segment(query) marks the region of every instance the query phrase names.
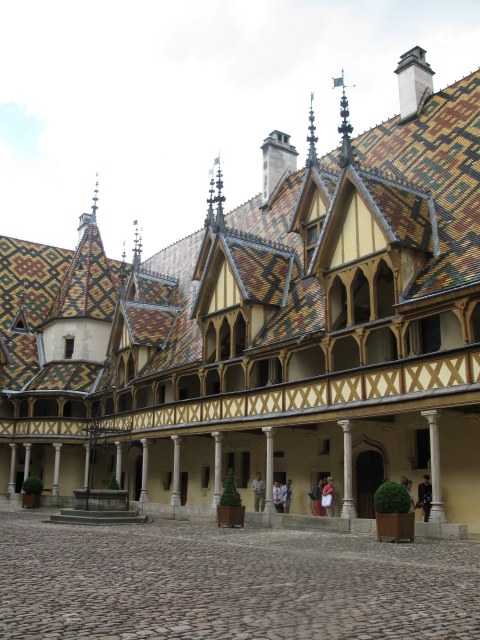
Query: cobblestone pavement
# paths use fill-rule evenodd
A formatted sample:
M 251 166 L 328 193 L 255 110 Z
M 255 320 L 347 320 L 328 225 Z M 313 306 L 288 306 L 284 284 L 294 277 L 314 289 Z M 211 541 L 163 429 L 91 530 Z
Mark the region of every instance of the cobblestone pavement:
M 92 638 L 105 640 L 156 639 L 312 640 L 441 639 L 480 639 L 480 545 L 474 543 L 419 540 L 412 544 L 378 543 L 372 535 L 348 535 L 262 529 L 219 529 L 216 525 L 157 519 L 153 524 L 97 527 L 45 524 L 51 509 L 23 510 L 17 505 L 0 503 L 0 639 L 71 639 Z

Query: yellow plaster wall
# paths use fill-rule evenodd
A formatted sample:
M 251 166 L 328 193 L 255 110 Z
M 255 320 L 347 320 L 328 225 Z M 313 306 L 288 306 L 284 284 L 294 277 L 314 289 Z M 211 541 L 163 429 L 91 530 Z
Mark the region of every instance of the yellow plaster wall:
M 233 276 L 233 275 L 225 260 L 221 266 L 216 285 L 211 298 L 208 313 L 212 313 L 220 310 L 240 303 L 241 299 L 240 292 Z
M 6 493 L 9 481 L 10 469 L 11 454 L 11 450 L 8 444 L 2 444 L 0 447 L 0 493 Z
M 312 202 L 310 209 L 308 214 L 307 221 L 311 221 L 316 219 L 325 214 L 327 210 L 326 206 L 320 196 L 318 191 L 317 191 Z
M 386 246 L 385 239 L 383 233 L 372 215 L 358 194 L 354 193 L 347 211 L 332 259 L 330 267 L 333 268 L 380 250 Z
M 127 327 L 124 321 L 122 324 L 122 329 L 120 342 L 119 349 L 121 349 L 126 348 L 131 346 L 131 342 Z

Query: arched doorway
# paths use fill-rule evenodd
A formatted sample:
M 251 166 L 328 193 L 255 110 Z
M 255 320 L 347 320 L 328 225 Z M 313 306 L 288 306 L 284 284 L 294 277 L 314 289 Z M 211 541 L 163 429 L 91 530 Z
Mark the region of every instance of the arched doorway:
M 356 461 L 356 476 L 357 498 L 357 516 L 360 518 L 374 518 L 373 499 L 373 495 L 384 479 L 384 467 L 382 455 L 374 450 L 368 450 L 359 454 Z

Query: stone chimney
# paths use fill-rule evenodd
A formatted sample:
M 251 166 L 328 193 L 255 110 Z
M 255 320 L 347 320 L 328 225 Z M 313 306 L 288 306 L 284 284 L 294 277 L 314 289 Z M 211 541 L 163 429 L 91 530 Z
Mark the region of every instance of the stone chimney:
M 77 247 L 81 241 L 84 233 L 88 225 L 91 224 L 92 220 L 92 214 L 88 213 L 84 213 L 80 215 L 79 220 L 78 234 L 78 238 Z
M 395 72 L 398 76 L 398 80 L 400 104 L 400 123 L 404 123 L 418 116 L 427 97 L 433 93 L 433 72 L 425 57 L 426 51 L 420 47 L 416 46 L 401 56 L 401 59 Z
M 294 173 L 297 169 L 297 156 L 299 155 L 294 146 L 290 145 L 290 136 L 277 130 L 275 130 L 265 139 L 261 148 L 263 152 L 263 203 L 265 204 L 269 199 L 280 180 L 288 169 Z

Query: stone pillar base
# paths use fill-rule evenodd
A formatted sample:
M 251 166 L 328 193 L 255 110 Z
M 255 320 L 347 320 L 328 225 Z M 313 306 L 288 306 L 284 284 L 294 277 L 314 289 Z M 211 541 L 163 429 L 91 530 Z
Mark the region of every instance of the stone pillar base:
M 433 522 L 442 524 L 447 523 L 444 507 L 443 503 L 438 503 L 432 502 L 431 507 L 429 522 Z
M 176 493 L 173 493 L 171 498 L 170 505 L 173 506 L 181 506 L 181 501 L 180 494 Z
M 58 497 L 59 495 L 59 486 L 57 485 L 52 485 L 51 490 L 51 496 Z
M 341 518 L 348 519 L 353 519 L 357 517 L 355 505 L 354 506 L 353 500 L 344 500 L 342 507 L 341 514 Z
M 221 496 L 219 495 L 221 494 L 215 494 L 213 495 L 212 504 L 212 508 L 216 508 L 219 505 Z
M 149 502 L 147 490 L 143 490 L 142 488 L 139 498 L 139 502 Z
M 15 484 L 11 483 L 8 486 L 7 491 L 7 495 L 9 498 L 15 495 Z

